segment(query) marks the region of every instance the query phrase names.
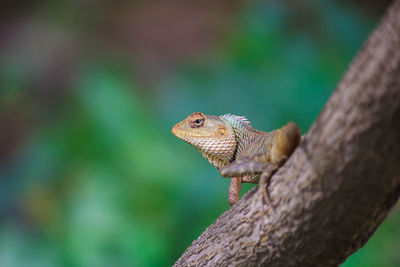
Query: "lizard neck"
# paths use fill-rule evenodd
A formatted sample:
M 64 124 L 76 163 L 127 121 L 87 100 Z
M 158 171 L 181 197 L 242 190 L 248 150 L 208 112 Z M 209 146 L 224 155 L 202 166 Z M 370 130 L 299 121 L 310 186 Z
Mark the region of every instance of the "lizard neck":
M 249 121 L 244 117 L 242 117 L 231 115 L 226 115 L 222 116 L 229 121 L 231 125 L 235 135 L 235 138 L 237 142 L 235 154 L 233 160 L 234 160 L 243 156 L 244 152 L 257 137 L 258 135 L 258 131 L 252 128 Z

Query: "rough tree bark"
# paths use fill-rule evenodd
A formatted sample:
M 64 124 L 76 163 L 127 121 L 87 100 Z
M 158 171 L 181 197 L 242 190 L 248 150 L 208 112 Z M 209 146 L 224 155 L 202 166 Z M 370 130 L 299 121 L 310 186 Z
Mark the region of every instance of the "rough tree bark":
M 273 176 L 269 189 L 271 202 L 263 207 L 261 197 L 256 188 L 247 193 L 240 201 L 222 215 L 196 240 L 188 248 L 174 266 L 265 266 L 336 266 L 343 262 L 348 256 L 364 245 L 385 218 L 399 197 L 400 191 L 400 0 L 396 0 L 392 5 L 353 62 L 317 120 L 312 126 L 307 136 L 284 166 Z

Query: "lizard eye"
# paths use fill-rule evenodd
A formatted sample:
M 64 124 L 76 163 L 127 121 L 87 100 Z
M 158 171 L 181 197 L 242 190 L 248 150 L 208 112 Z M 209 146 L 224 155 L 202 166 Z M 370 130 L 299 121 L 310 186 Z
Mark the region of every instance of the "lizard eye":
M 204 123 L 204 119 L 198 119 L 191 121 L 190 126 L 193 128 L 197 128 L 201 127 Z

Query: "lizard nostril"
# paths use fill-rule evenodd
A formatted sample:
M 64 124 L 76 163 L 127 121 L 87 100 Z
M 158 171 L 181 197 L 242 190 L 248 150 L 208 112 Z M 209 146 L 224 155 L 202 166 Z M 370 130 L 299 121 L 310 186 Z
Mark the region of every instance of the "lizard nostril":
M 173 127 L 172 128 L 172 133 L 175 134 L 177 129 L 181 126 L 180 125 L 179 123 L 177 124 Z

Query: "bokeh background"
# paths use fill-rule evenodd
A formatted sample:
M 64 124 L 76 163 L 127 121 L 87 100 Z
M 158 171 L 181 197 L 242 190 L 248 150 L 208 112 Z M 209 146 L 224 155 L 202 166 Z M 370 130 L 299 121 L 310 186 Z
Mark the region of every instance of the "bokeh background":
M 43 1 L 10 1 L 1 5 L 0 17 L 0 266 L 171 266 L 195 238 L 224 211 L 228 209 L 227 194 L 229 180 L 220 177 L 218 172 L 193 148 L 173 136 L 170 131 L 173 125 L 195 111 L 218 115 L 228 113 L 247 116 L 256 128 L 266 130 L 278 128 L 290 120 L 295 121 L 305 133 L 321 110 L 355 54 L 378 21 L 389 1 L 374 0 L 324 1 L 289 0 L 273 1 L 206 0 L 196 1 Z M 398 205 L 366 245 L 350 257 L 343 266 L 400 266 L 400 209 Z M 245 185 L 244 193 L 255 185 Z

